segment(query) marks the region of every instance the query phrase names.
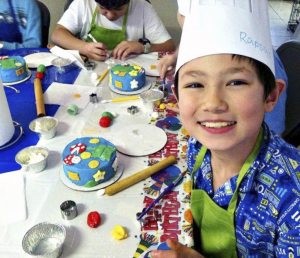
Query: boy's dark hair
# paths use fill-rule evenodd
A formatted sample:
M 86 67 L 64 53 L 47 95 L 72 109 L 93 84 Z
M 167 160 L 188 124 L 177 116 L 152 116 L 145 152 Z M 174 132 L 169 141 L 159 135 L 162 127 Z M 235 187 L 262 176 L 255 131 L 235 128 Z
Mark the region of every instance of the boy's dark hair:
M 276 85 L 275 78 L 272 72 L 268 66 L 261 62 L 256 60 L 255 59 L 240 55 L 232 54 L 232 59 L 245 60 L 249 61 L 249 63 L 253 65 L 257 73 L 259 79 L 263 85 L 264 87 L 264 98 L 266 99 L 271 92 L 275 89 Z M 174 89 L 177 99 L 178 97 L 178 75 L 179 69 L 176 74 L 174 83 L 175 89 Z
M 130 0 L 94 0 L 103 7 L 109 10 L 117 9 L 125 4 L 129 3 Z

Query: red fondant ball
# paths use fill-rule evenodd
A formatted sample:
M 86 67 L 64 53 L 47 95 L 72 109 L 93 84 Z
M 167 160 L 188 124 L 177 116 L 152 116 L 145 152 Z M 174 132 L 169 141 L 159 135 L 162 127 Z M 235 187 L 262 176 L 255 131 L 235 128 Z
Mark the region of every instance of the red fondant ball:
M 41 72 L 37 72 L 36 74 L 36 78 L 43 79 L 44 77 L 44 73 Z
M 98 227 L 101 223 L 101 218 L 100 214 L 96 211 L 93 211 L 89 213 L 87 217 L 87 222 L 88 226 L 92 227 L 93 228 Z
M 101 117 L 99 121 L 99 125 L 102 127 L 106 127 L 105 128 L 110 126 L 111 124 L 111 118 L 107 116 L 102 116 L 104 117 Z

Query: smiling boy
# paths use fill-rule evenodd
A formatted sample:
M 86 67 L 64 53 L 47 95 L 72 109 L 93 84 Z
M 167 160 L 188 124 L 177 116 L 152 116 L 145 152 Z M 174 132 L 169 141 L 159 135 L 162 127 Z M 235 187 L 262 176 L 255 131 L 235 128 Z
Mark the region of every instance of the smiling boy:
M 278 136 L 269 130 L 268 126 L 263 122 L 265 112 L 269 112 L 273 109 L 284 86 L 284 82 L 274 78 L 274 63 L 268 23 L 267 0 L 255 0 L 249 1 L 237 0 L 225 2 L 202 1 L 203 5 L 186 17 L 179 51 L 175 82 L 175 90 L 182 122 L 191 135 L 188 152 L 188 167 L 192 174 L 193 186 L 191 201 L 192 212 L 196 231 L 195 246 L 198 252 L 173 241 L 167 241 L 171 251 L 151 251 L 151 258 L 202 257 L 300 257 L 300 215 L 299 211 L 300 199 L 300 158 L 299 151 L 286 143 Z M 245 31 L 264 47 L 256 49 L 255 45 L 245 44 L 240 37 Z M 194 42 L 196 37 L 206 37 L 209 44 Z M 218 18 L 207 16 L 213 11 Z

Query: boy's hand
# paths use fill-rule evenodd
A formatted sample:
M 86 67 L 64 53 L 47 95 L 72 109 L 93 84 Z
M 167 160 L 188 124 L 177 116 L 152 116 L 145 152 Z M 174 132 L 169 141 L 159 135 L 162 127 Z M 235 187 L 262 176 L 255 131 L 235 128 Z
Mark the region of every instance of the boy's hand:
M 90 60 L 101 61 L 105 61 L 107 58 L 107 49 L 105 45 L 103 43 L 99 42 L 86 42 L 84 46 L 84 49 L 80 52 L 84 55 Z
M 123 60 L 129 56 L 131 54 L 138 54 L 143 53 L 144 49 L 142 44 L 137 41 L 122 41 L 122 42 L 118 44 L 115 48 L 112 53 L 113 58 Z
M 185 246 L 174 240 L 168 239 L 167 241 L 167 245 L 169 246 L 171 250 L 170 251 L 166 251 L 158 250 L 151 251 L 151 258 L 203 258 L 205 257 L 191 248 Z
M 175 69 L 175 67 L 177 59 L 177 53 L 172 53 L 174 54 L 168 54 L 164 56 L 159 60 L 158 69 L 161 80 L 162 79 L 166 77 L 166 74 L 170 74 L 174 73 Z

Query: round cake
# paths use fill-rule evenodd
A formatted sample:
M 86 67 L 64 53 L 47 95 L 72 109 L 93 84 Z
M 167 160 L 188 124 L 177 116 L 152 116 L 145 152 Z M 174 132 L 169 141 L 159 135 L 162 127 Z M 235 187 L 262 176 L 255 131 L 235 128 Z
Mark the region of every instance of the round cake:
M 136 91 L 140 89 L 145 85 L 146 77 L 145 73 L 145 69 L 138 65 L 122 64 L 117 64 L 111 68 L 109 78 L 109 82 L 112 86 L 114 88 L 120 91 L 129 92 Z
M 12 83 L 24 80 L 25 79 L 29 76 L 29 71 L 25 61 L 23 57 L 19 56 L 4 56 L 0 57 L 0 74 L 3 83 Z
M 78 138 L 69 143 L 65 148 L 62 155 L 63 163 L 63 168 L 65 176 L 73 183 L 79 186 L 88 188 L 93 187 L 99 184 L 107 181 L 114 176 L 117 170 L 117 162 L 116 147 L 110 142 L 103 138 L 95 137 L 84 137 L 82 138 Z

